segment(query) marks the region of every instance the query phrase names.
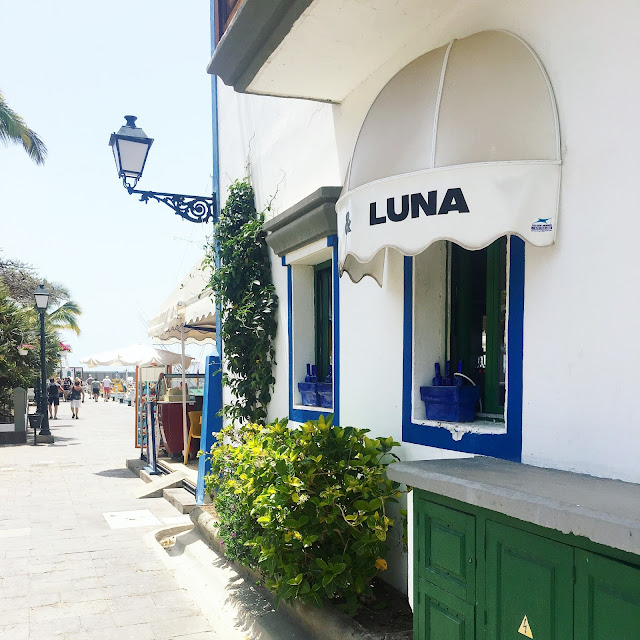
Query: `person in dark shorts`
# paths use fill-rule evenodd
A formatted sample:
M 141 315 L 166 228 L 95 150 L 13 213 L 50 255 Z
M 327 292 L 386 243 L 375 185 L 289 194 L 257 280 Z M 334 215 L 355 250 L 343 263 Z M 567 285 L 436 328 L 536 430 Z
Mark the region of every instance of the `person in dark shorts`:
M 59 404 L 59 400 L 61 388 L 54 378 L 50 378 L 48 387 L 47 391 L 48 399 L 49 414 L 51 419 L 57 419 L 57 416 Z
M 94 397 L 95 402 L 98 402 L 99 397 L 100 393 L 100 382 L 97 378 L 92 381 L 91 388 L 91 392 L 93 399 Z

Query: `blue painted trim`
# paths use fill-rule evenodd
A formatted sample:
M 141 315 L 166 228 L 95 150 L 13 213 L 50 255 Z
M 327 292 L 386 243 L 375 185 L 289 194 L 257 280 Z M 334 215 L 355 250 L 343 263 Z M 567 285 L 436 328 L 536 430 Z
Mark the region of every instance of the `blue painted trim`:
M 222 417 L 218 414 L 222 404 L 222 376 L 220 358 L 216 351 L 214 355 L 206 357 L 205 374 L 201 436 L 200 443 L 200 450 L 209 452 L 212 446 L 217 439 L 217 435 L 222 427 Z M 198 476 L 196 488 L 196 504 L 202 505 L 205 497 L 204 476 L 210 472 L 211 464 L 207 456 L 200 456 L 198 463 Z
M 282 266 L 287 266 L 286 263 L 286 256 L 282 256 L 281 258 L 281 262 Z
M 303 423 L 309 420 L 316 420 L 321 416 L 327 416 L 333 414 L 333 425 L 339 425 L 340 389 L 340 373 L 339 360 L 340 346 L 339 279 L 338 256 L 338 240 L 337 235 L 332 235 L 327 238 L 327 247 L 333 247 L 333 326 L 334 333 L 333 342 L 333 363 L 334 405 L 332 411 L 309 410 L 294 408 L 293 403 L 294 391 L 293 368 L 293 302 L 291 265 L 286 265 L 288 270 L 287 277 L 288 292 L 287 296 L 288 306 L 288 349 L 289 371 L 289 420 Z M 285 265 L 285 260 L 283 256 L 281 264 Z
M 520 462 L 522 449 L 522 398 L 523 370 L 523 332 L 525 265 L 525 252 L 524 241 L 512 235 L 510 243 L 509 302 L 507 355 L 508 359 L 508 381 L 507 434 L 466 434 L 457 443 L 446 429 L 413 423 L 411 419 L 413 352 L 412 348 L 413 326 L 413 257 L 404 257 L 404 312 L 403 343 L 402 440 L 407 442 L 468 453 L 484 455 Z
M 210 375 L 205 376 L 201 438 L 200 449 L 208 452 L 215 439 L 214 434 L 222 429 L 222 418 L 219 414 L 222 409 L 222 376 L 220 372 L 209 381 Z M 219 220 L 220 206 L 219 138 L 218 115 L 217 76 L 211 75 L 212 117 L 212 190 L 215 195 L 214 223 Z M 219 303 L 216 299 L 216 341 L 214 354 L 207 357 L 205 371 L 209 374 L 212 367 L 219 371 L 223 350 L 221 331 L 221 308 Z M 196 490 L 196 501 L 199 506 L 204 503 L 204 476 L 210 471 L 210 463 L 202 456 L 199 460 Z M 215 50 L 215 8 L 216 0 L 210 0 L 210 38 L 212 55 Z M 217 242 L 214 246 L 214 265 L 216 269 L 220 266 Z

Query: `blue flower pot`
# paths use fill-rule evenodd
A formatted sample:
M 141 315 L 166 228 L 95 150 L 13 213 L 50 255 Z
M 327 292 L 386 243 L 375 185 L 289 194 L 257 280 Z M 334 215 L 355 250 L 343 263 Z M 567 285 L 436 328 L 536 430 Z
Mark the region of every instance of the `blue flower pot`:
M 333 408 L 333 384 L 329 383 L 319 382 L 317 385 L 317 392 L 318 396 L 319 406 L 323 408 Z
M 318 383 L 313 382 L 298 382 L 298 388 L 302 398 L 302 405 L 307 406 L 319 406 L 318 393 L 317 391 Z
M 420 388 L 420 395 L 425 404 L 427 420 L 433 420 L 453 422 L 469 422 L 475 419 L 475 409 L 480 393 L 480 388 L 476 386 L 428 386 Z

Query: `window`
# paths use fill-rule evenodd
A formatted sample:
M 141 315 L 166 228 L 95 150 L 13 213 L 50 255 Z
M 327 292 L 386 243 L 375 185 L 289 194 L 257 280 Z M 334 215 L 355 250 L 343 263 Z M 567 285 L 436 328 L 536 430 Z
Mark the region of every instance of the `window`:
M 436 242 L 414 257 L 405 257 L 404 294 L 403 381 L 403 441 L 519 461 L 521 453 L 522 407 L 522 354 L 524 295 L 524 242 L 518 237 L 501 238 L 483 250 L 470 251 L 447 241 Z M 435 362 L 443 363 L 451 361 L 452 376 L 462 361 L 462 373 L 472 379 L 480 389 L 481 408 L 472 422 L 450 422 L 428 419 L 419 388 L 432 385 Z
M 332 280 L 331 259 L 314 267 L 314 286 L 315 290 L 314 301 L 315 337 L 315 361 L 317 368 L 317 377 L 319 381 L 324 381 L 330 375 L 332 363 L 333 341 L 332 294 Z
M 461 372 L 470 378 L 480 387 L 481 415 L 503 416 L 506 390 L 506 238 L 501 238 L 483 250 L 470 251 L 452 243 L 448 243 L 448 275 L 450 279 L 447 326 L 449 338 L 447 348 L 447 358 L 456 372 L 461 365 Z
M 288 271 L 289 361 L 289 418 L 298 422 L 315 419 L 322 415 L 334 414 L 334 424 L 338 424 L 339 410 L 339 369 L 338 365 L 339 339 L 339 295 L 337 261 L 337 240 L 334 235 L 309 244 L 286 255 L 283 261 Z M 317 381 L 306 380 L 308 366 L 315 365 Z

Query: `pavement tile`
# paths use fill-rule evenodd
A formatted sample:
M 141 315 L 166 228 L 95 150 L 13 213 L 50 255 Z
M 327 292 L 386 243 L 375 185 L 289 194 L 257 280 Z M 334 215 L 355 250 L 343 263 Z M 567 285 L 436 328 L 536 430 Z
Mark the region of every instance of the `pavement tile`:
M 30 640 L 29 629 L 29 623 L 19 623 L 21 624 L 5 625 L 0 626 L 0 640 Z
M 45 621 L 29 623 L 29 640 L 58 640 L 66 634 L 75 633 L 81 630 L 80 617 L 66 617 L 64 618 L 57 618 Z
M 189 634 L 193 634 L 206 631 L 210 631 L 210 625 L 204 616 L 200 615 L 189 616 L 191 617 L 178 618 L 174 618 L 167 620 L 151 622 L 151 626 L 155 634 L 155 640 L 169 640 Z
M 117 634 L 114 633 L 115 625 L 115 620 L 109 611 L 104 613 L 89 615 L 84 615 L 80 616 L 80 621 L 83 631 L 97 631 L 105 629 L 110 629 L 113 637 Z
M 102 587 L 95 587 L 93 588 L 81 589 L 64 591 L 60 593 L 60 601 L 65 603 L 82 602 L 87 602 L 97 600 L 106 600 L 105 589 Z
M 154 528 L 183 517 L 164 499 L 134 499 L 132 493 L 142 481 L 124 468 L 124 460 L 140 454 L 131 447 L 132 410 L 93 404 L 83 409 L 84 418 L 77 423 L 65 415 L 66 406 L 61 407 L 61 419 L 51 424 L 54 436 L 69 438 L 49 446 L 10 448 L 0 448 L 0 537 L 4 538 L 0 550 L 0 640 L 164 640 L 193 637 L 199 640 L 219 639 L 184 590 L 179 588 L 173 575 L 147 546 L 143 538 L 151 529 L 147 526 L 111 529 L 103 514 L 145 511 Z

